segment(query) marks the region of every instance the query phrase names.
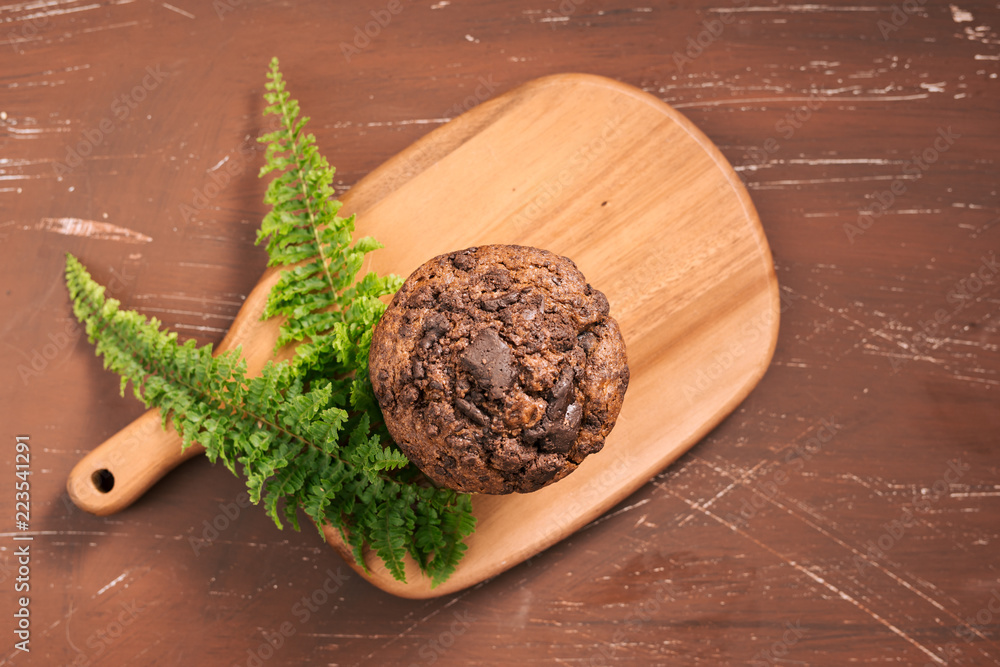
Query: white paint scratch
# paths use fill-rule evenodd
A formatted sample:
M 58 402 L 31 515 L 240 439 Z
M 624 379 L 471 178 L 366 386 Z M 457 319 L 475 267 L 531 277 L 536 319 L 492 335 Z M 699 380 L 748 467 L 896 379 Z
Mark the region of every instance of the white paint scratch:
M 790 565 L 819 583 L 868 614 L 874 619 L 930 657 L 936 663 L 946 666 L 947 662 L 909 636 L 899 628 L 846 593 L 816 574 L 792 560 L 785 561 Z
M 779 4 L 779 5 L 712 8 L 708 10 L 715 13 L 755 12 L 806 13 L 839 12 L 874 12 L 884 10 L 879 6 L 840 6 L 820 4 L 794 4 L 790 5 Z
M 127 243 L 145 243 L 153 241 L 151 237 L 135 231 L 109 223 L 83 219 L 66 217 L 67 218 L 44 218 L 34 225 L 25 225 L 20 228 L 24 230 L 42 231 L 66 235 Z M 6 223 L 5 226 L 15 223 Z
M 951 12 L 954 23 L 971 22 L 974 20 L 973 15 L 969 12 L 962 9 L 953 4 L 949 5 Z
M 209 173 L 214 172 L 229 160 L 229 156 L 227 155 L 206 171 Z
M 787 557 L 768 545 L 758 540 L 748 533 L 725 519 L 707 510 L 698 508 L 694 502 L 672 491 L 667 492 L 686 503 L 694 509 L 724 525 L 734 532 L 738 533 L 752 541 L 798 571 L 825 587 L 862 611 L 894 633 L 921 651 L 938 664 L 945 665 L 948 663 L 911 637 L 891 622 L 872 610 L 850 595 L 818 575 L 810 569 Z
M 163 7 L 171 11 L 173 11 L 183 16 L 187 17 L 195 20 L 196 16 L 190 13 L 175 6 L 171 5 L 167 3 L 160 3 Z
M 859 164 L 874 164 L 878 165 L 902 163 L 905 160 L 894 160 L 883 158 L 817 158 L 813 159 L 790 159 L 783 161 L 789 164 L 802 164 L 812 166 L 820 165 Z
M 411 125 L 419 125 L 442 124 L 449 122 L 450 118 L 432 118 L 428 119 L 417 119 L 394 121 L 372 121 L 361 124 L 364 127 L 400 126 Z
M 751 98 L 712 100 L 702 102 L 676 103 L 670 102 L 673 107 L 678 109 L 683 108 L 711 107 L 729 105 L 760 103 L 771 103 L 784 104 L 788 102 L 816 102 L 816 97 L 797 96 L 793 97 Z M 865 102 L 910 101 L 929 98 L 928 92 L 919 94 L 888 96 L 830 96 L 826 98 L 832 101 L 848 102 L 852 103 L 859 102 Z
M 47 9 L 36 13 L 23 15 L 13 20 L 20 21 L 32 21 L 38 19 L 45 19 L 54 16 L 58 16 L 101 8 L 101 4 L 91 4 L 76 7 L 56 8 Z
M 207 326 L 191 325 L 179 322 L 175 322 L 170 325 L 172 329 L 182 329 L 191 330 L 203 333 L 226 333 L 227 329 Z
M 109 589 L 115 586 L 120 582 L 129 574 L 130 570 L 127 570 L 110 582 L 102 588 L 96 593 L 95 597 L 101 595 Z
M 782 510 L 794 518 L 799 520 L 864 561 L 910 591 L 926 601 L 961 625 L 965 626 L 974 634 L 985 640 L 989 640 L 976 626 L 966 623 L 957 615 L 951 612 L 938 601 L 912 585 L 900 576 L 871 558 L 869 554 L 863 552 L 838 537 L 815 522 L 797 513 L 774 497 L 761 494 L 754 489 L 754 493 L 773 506 Z M 680 497 L 697 511 L 720 520 L 716 515 L 706 511 L 705 505 L 694 503 L 674 492 L 667 491 L 676 497 Z M 915 486 L 894 484 L 880 479 L 881 484 L 886 487 L 907 490 L 909 495 L 916 493 Z M 696 459 L 697 462 L 707 466 L 722 475 L 735 480 L 732 474 L 721 468 L 701 459 Z M 852 478 L 880 496 L 885 496 L 882 492 L 871 486 L 856 476 L 848 474 L 843 478 Z M 796 442 L 809 433 L 810 428 L 795 438 Z M 920 580 L 922 584 L 930 588 L 935 588 L 928 582 Z M 731 528 L 735 527 L 724 521 L 720 521 Z M 755 468 L 762 466 L 766 462 L 762 461 Z M 1000 489 L 1000 485 L 994 485 L 993 489 Z M 738 481 L 743 481 L 746 475 Z M 766 548 L 771 548 L 757 542 Z M 658 488 L 663 488 L 657 483 Z
M 80 34 L 86 34 L 101 31 L 135 26 L 141 23 L 138 21 L 130 21 L 128 22 L 118 23 L 91 27 L 80 30 Z

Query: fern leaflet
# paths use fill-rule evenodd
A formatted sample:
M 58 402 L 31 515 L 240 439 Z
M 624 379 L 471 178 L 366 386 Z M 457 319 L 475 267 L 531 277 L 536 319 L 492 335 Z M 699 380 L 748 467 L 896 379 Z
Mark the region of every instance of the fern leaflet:
M 161 409 L 164 423 L 172 422 L 182 436 L 185 447 L 198 441 L 211 459 L 244 476 L 252 501 L 261 503 L 280 529 L 283 519 L 297 528 L 300 509 L 319 527 L 325 524 L 337 528 L 362 568 L 365 545 L 372 547 L 396 579 L 405 580 L 403 558 L 408 552 L 436 586 L 451 575 L 466 548 L 463 540 L 476 528 L 469 496 L 435 487 L 391 444 L 369 382 L 367 358 L 373 328 L 386 307 L 379 298 L 395 292 L 402 280 L 370 272 L 357 279 L 366 254 L 382 246 L 368 236 L 351 243 L 355 217 L 339 217 L 340 203 L 333 199 L 333 169 L 317 150 L 314 136 L 305 132 L 297 101 L 290 99 L 275 58 L 268 74 L 265 113 L 278 115 L 281 128 L 261 138 L 269 143 L 261 176 L 273 173 L 265 201 L 273 206 L 262 223 L 257 243 L 266 239 L 270 265 L 286 266 L 268 301 L 264 317 L 284 316 L 278 345 L 298 344 L 292 361 L 267 365 L 260 376 L 249 379 L 239 349 L 213 356 L 211 346 L 196 347 L 194 341 L 178 342 L 176 333 L 161 330 L 159 321 L 119 308 L 73 256 L 67 256 L 66 278 L 75 311 L 107 367 L 120 375 L 122 395 L 130 382 L 138 399 Z

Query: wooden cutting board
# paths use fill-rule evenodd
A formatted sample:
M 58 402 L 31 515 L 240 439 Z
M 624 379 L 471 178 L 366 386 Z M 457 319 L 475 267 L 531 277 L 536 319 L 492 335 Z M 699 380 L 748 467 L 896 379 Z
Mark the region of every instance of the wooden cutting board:
M 716 147 L 683 116 L 654 97 L 627 85 L 595 75 L 567 74 L 540 78 L 483 104 L 426 136 L 361 180 L 343 199 L 343 212 L 358 214 L 358 234 L 376 236 L 387 247 L 370 255 L 369 268 L 404 276 L 435 255 L 480 244 L 507 243 L 542 247 L 573 259 L 593 286 L 605 292 L 627 343 L 631 380 L 619 420 L 602 452 L 591 456 L 569 477 L 530 495 L 474 496 L 473 507 L 479 522 L 461 566 L 447 582 L 433 589 L 411 561 L 406 584 L 395 582 L 375 556 L 369 553 L 369 581 L 392 594 L 415 599 L 458 591 L 508 569 L 576 531 L 628 496 L 697 442 L 739 404 L 763 376 L 773 353 L 778 331 L 779 295 L 770 252 L 753 204 L 736 174 Z M 153 409 L 89 454 L 73 470 L 67 483 L 70 495 L 79 507 L 102 516 L 127 507 L 170 469 L 202 451 L 195 446 L 182 453 L 176 432 L 159 430 L 159 412 Z M 257 372 L 271 357 L 278 324 L 258 321 L 277 270 L 268 270 L 246 301 L 219 350 L 242 345 L 251 372 Z M 328 542 L 351 564 L 353 560 L 334 530 L 325 530 Z

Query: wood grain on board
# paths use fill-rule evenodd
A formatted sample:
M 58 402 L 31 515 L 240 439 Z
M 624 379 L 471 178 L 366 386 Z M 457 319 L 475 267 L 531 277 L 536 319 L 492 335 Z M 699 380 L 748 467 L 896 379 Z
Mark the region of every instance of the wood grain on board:
M 435 131 L 372 172 L 345 196 L 344 212 L 358 215 L 358 234 L 387 240 L 365 269 L 406 276 L 430 257 L 480 244 L 505 243 L 542 247 L 573 258 L 592 284 L 605 291 L 629 348 L 631 387 L 615 430 L 601 454 L 592 456 L 569 478 L 533 494 L 473 497 L 478 526 L 458 571 L 435 589 L 408 558 L 406 583 L 396 581 L 373 553 L 367 554 L 367 572 L 358 565 L 335 529 L 324 528 L 327 539 L 359 573 L 384 590 L 406 597 L 431 597 L 459 591 L 510 568 L 599 517 L 672 462 L 731 411 L 763 376 L 776 342 L 780 304 L 770 253 L 748 193 L 712 143 L 680 114 L 646 93 L 606 78 L 573 74 L 546 76 L 489 101 Z M 127 506 L 167 471 L 200 450 L 183 450 L 175 431 L 141 436 L 160 420 L 154 409 L 89 453 L 71 472 L 67 491 L 78 506 L 104 516 Z M 271 359 L 279 322 L 261 322 L 266 299 L 278 273 L 268 269 L 244 303 L 220 349 L 240 348 L 254 373 Z M 101 473 L 115 478 L 111 489 L 102 485 Z
M 6 664 L 237 665 L 526 664 L 847 664 L 992 665 L 1000 663 L 1000 491 L 998 450 L 1000 373 L 998 237 L 1000 17 L 994 2 L 789 4 L 759 1 L 626 4 L 601 0 L 391 3 L 127 1 L 0 4 L 0 365 L 7 373 L 0 395 L 7 528 L 0 530 L 0 613 L 7 618 L 0 660 Z M 679 110 L 718 147 L 748 190 L 772 251 L 781 297 L 781 329 L 769 371 L 736 410 L 681 457 L 607 512 L 552 547 L 479 585 L 434 599 L 408 600 L 382 591 L 348 568 L 313 530 L 280 531 L 244 498 L 241 480 L 197 457 L 184 463 L 123 512 L 101 518 L 77 509 L 64 490 L 74 464 L 145 411 L 138 402 L 117 396 L 117 384 L 75 327 L 61 276 L 66 251 L 81 258 L 113 296 L 201 343 L 219 343 L 265 269 L 264 251 L 252 243 L 263 212 L 261 96 L 267 62 L 275 54 L 325 153 L 339 169 L 335 186 L 343 198 L 372 171 L 452 118 L 541 76 L 571 72 L 598 74 L 638 88 Z M 18 599 L 14 533 L 31 536 L 31 655 L 16 652 L 11 624 Z M 31 436 L 31 529 L 14 526 L 14 435 Z

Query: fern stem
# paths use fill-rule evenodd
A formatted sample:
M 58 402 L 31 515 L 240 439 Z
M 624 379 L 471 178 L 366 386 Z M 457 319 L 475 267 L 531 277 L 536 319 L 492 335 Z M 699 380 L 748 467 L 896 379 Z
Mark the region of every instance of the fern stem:
M 265 425 L 273 432 L 279 433 L 302 444 L 300 448 L 307 447 L 329 456 L 347 465 L 352 465 L 350 461 L 325 451 L 322 447 L 301 435 L 275 423 L 265 416 L 251 411 L 242 405 L 235 405 L 221 396 L 213 394 L 191 384 L 178 374 L 170 372 L 170 368 L 157 363 L 154 355 L 146 356 L 132 344 L 128 332 L 119 330 L 115 318 L 102 318 L 99 333 L 108 332 L 114 336 L 114 343 L 120 349 L 128 353 L 137 364 L 148 371 L 146 375 L 140 378 L 131 378 L 133 382 L 137 381 L 144 391 L 146 379 L 151 376 L 160 377 L 175 385 L 182 387 L 204 403 L 215 405 L 220 411 L 228 410 L 230 415 L 248 418 Z M 84 295 L 80 296 L 93 313 L 98 313 L 101 308 Z M 379 472 L 377 476 L 390 485 L 399 485 L 398 481 L 383 472 Z
M 336 287 L 332 275 L 329 270 L 329 260 L 324 251 L 323 244 L 320 237 L 315 212 L 311 204 L 312 200 L 308 192 L 304 170 L 308 168 L 308 162 L 295 162 L 294 172 L 297 177 L 302 198 L 310 223 L 310 229 L 314 237 L 325 276 L 331 292 L 336 293 Z M 294 127 L 295 119 L 290 116 L 287 106 L 286 98 L 281 98 L 280 102 L 282 114 L 282 120 L 292 140 L 291 154 L 299 156 L 299 134 Z

